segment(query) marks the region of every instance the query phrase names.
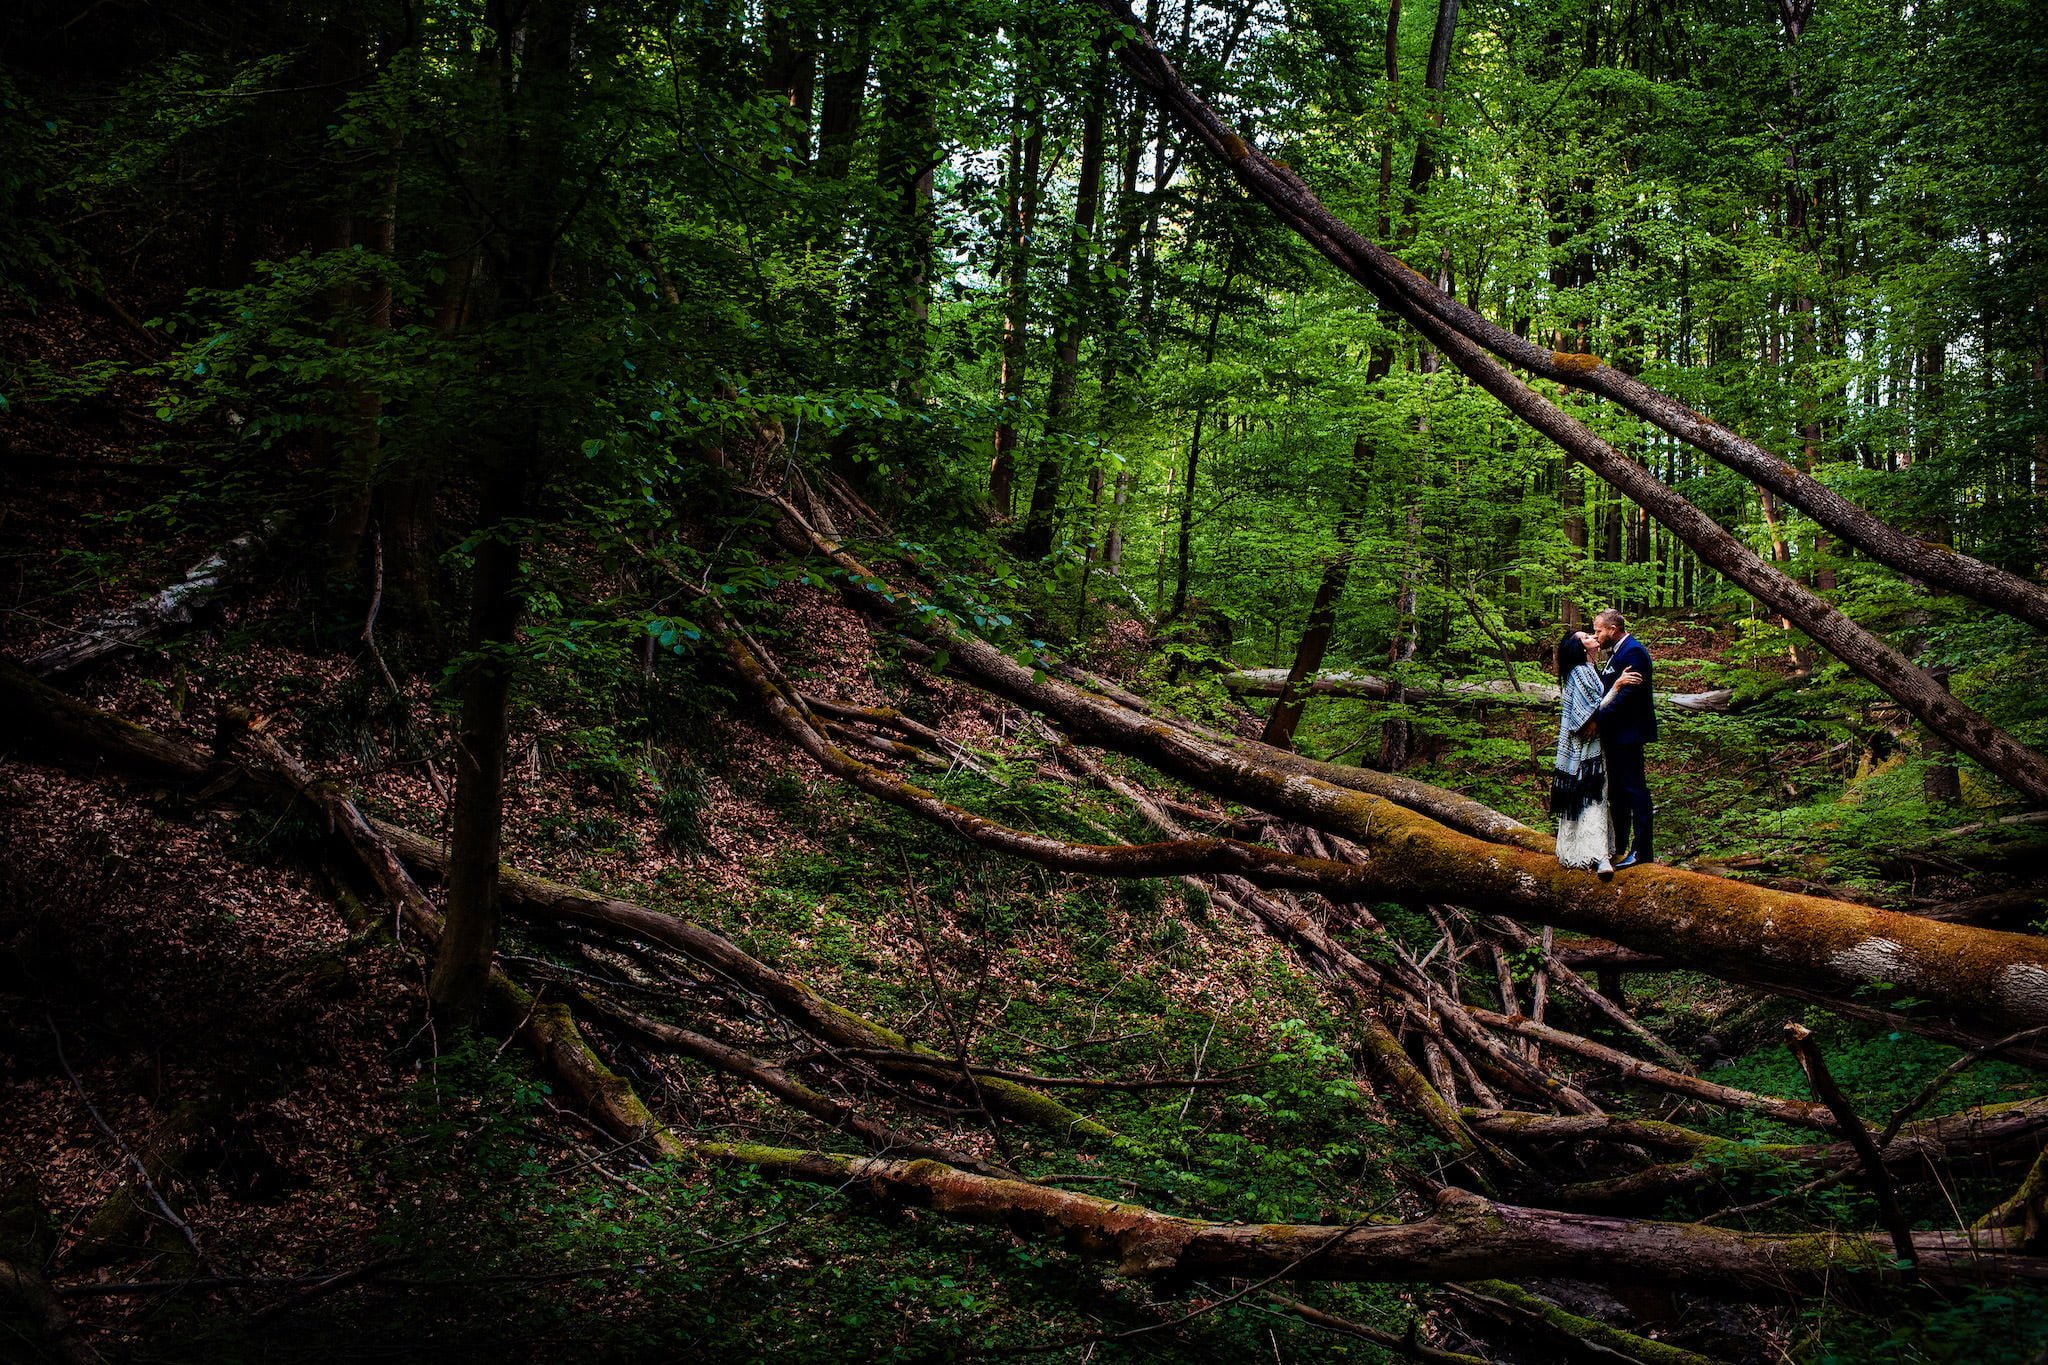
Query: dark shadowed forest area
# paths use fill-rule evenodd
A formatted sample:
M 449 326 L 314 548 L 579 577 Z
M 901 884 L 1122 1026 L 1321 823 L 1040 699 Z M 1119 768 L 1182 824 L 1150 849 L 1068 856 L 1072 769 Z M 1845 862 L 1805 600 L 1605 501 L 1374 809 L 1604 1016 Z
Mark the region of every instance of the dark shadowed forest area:
M 2014 0 L 547 0 L 18 0 L 0 8 L 0 1358 L 10 1362 L 1274 1360 L 1520 1365 L 2048 1362 L 2048 5 Z

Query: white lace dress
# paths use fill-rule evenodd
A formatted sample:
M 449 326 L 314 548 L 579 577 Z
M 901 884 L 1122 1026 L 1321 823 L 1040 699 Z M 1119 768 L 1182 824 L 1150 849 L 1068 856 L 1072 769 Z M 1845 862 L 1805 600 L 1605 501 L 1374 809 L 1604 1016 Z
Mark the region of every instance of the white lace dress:
M 1581 664 L 1568 676 L 1562 690 L 1562 714 L 1556 752 L 1550 810 L 1557 820 L 1556 851 L 1560 863 L 1565 867 L 1610 870 L 1611 838 L 1603 756 L 1598 734 L 1581 739 L 1577 732 L 1597 710 L 1604 692 L 1598 673 L 1588 664 Z

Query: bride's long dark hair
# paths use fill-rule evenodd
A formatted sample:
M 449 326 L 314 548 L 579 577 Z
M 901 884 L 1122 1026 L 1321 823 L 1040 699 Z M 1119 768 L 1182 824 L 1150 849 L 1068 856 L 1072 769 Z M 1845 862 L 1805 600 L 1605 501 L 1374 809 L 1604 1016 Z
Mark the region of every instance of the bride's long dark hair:
M 1566 682 L 1574 668 L 1589 661 L 1585 646 L 1579 632 L 1575 630 L 1568 630 L 1559 642 L 1556 651 L 1557 676 L 1560 686 Z

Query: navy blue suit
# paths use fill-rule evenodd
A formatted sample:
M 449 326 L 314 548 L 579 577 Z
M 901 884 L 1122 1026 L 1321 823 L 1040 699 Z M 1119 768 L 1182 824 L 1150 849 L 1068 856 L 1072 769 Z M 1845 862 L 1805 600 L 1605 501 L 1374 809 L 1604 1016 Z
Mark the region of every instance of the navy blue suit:
M 1640 684 L 1622 689 L 1611 703 L 1597 713 L 1597 726 L 1608 771 L 1610 813 L 1617 855 L 1632 849 L 1641 861 L 1653 860 L 1653 807 L 1645 772 L 1644 745 L 1658 737 L 1653 690 L 1653 665 L 1647 649 L 1630 634 L 1617 645 L 1602 671 L 1602 681 L 1608 685 L 1622 672 L 1632 668 L 1643 678 Z

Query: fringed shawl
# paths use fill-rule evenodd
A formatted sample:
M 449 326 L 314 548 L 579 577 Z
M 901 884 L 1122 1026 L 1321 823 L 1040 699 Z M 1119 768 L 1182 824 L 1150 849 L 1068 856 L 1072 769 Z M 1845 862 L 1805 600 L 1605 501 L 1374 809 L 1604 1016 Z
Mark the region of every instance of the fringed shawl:
M 1569 674 L 1562 688 L 1562 714 L 1554 766 L 1551 813 L 1561 819 L 1572 819 L 1588 806 L 1598 804 L 1604 797 L 1604 766 L 1598 733 L 1583 739 L 1576 733 L 1594 715 L 1604 692 L 1597 672 L 1588 664 L 1581 664 Z

